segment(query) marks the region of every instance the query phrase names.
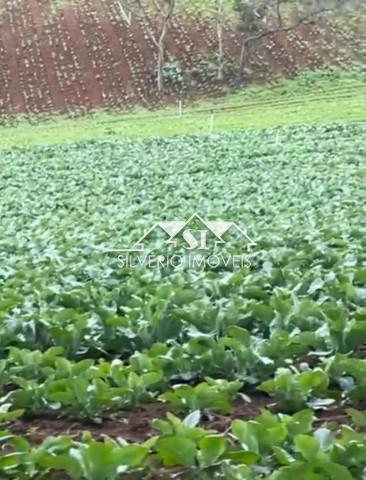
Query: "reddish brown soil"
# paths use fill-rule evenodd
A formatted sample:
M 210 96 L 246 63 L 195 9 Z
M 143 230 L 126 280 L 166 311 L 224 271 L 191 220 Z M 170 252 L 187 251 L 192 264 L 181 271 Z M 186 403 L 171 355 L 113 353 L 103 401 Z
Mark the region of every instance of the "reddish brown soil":
M 12 432 L 19 434 L 26 434 L 33 442 L 38 443 L 48 436 L 55 436 L 65 434 L 79 438 L 82 431 L 88 430 L 97 438 L 102 438 L 104 434 L 113 438 L 122 437 L 131 442 L 137 442 L 142 441 L 154 434 L 151 424 L 152 419 L 164 419 L 168 410 L 166 405 L 161 403 L 153 403 L 138 407 L 130 411 L 125 411 L 112 420 L 105 420 L 102 424 L 90 423 L 85 423 L 68 419 L 61 419 L 44 417 L 27 420 L 19 420 L 10 426 Z M 246 419 L 252 418 L 259 413 L 262 408 L 268 408 L 271 401 L 268 397 L 259 394 L 253 397 L 252 402 L 236 401 L 234 405 L 233 413 L 229 415 L 210 414 L 208 417 L 203 419 L 202 424 L 205 428 L 210 428 L 220 431 L 225 431 L 233 418 Z
M 153 403 L 136 408 L 132 411 L 125 411 L 112 420 L 104 420 L 101 424 L 91 423 L 85 423 L 66 418 L 59 419 L 55 418 L 39 417 L 28 420 L 19 420 L 10 425 L 10 430 L 16 434 L 26 435 L 34 443 L 39 443 L 49 436 L 69 435 L 75 439 L 79 439 L 83 431 L 89 431 L 97 439 L 102 439 L 104 435 L 114 438 L 121 437 L 130 442 L 140 442 L 157 433 L 151 427 L 152 419 L 164 419 L 167 412 L 167 406 L 161 403 Z M 207 429 L 212 429 L 221 433 L 228 429 L 233 419 L 249 420 L 259 414 L 262 409 L 275 410 L 275 405 L 270 398 L 259 393 L 252 396 L 252 402 L 248 403 L 242 400 L 234 401 L 233 412 L 229 415 L 210 414 L 202 420 L 200 425 Z M 342 408 L 334 407 L 317 413 L 316 426 L 331 422 L 338 424 L 344 424 L 349 423 L 349 419 Z
M 116 418 L 112 420 L 104 420 L 101 424 L 85 422 L 75 421 L 71 419 L 62 419 L 42 417 L 38 417 L 28 420 L 19 420 L 12 424 L 10 428 L 13 433 L 26 435 L 30 438 L 32 442 L 39 443 L 45 438 L 49 436 L 69 435 L 75 438 L 79 438 L 82 431 L 90 431 L 95 438 L 99 439 L 106 435 L 113 438 L 122 437 L 131 442 L 137 442 L 142 441 L 153 434 L 153 431 L 150 424 L 153 419 L 158 418 L 164 418 L 167 410 L 165 405 L 161 403 L 147 405 L 137 408 L 132 411 L 125 411 Z
M 100 107 L 110 109 L 129 109 L 138 104 L 151 108 L 157 107 L 174 100 L 179 96 L 210 95 L 219 91 L 224 85 L 202 80 L 194 87 L 188 78 L 180 93 L 169 91 L 162 96 L 157 94 L 154 83 L 155 49 L 143 23 L 133 15 L 130 27 L 122 19 L 116 2 L 111 0 L 100 2 L 85 0 L 70 2 L 68 7 L 56 9 L 51 6 L 56 4 L 48 0 L 18 0 L 18 2 L 0 2 L 0 115 L 19 113 L 34 114 L 45 112 L 83 112 Z M 357 50 L 357 39 L 359 35 L 352 26 L 347 34 L 331 27 L 320 25 L 304 25 L 295 32 L 282 33 L 263 39 L 253 46 L 248 60 L 251 73 L 247 73 L 247 80 L 265 78 L 275 74 L 291 76 L 301 67 L 313 68 L 328 62 L 340 62 L 350 55 L 350 50 Z M 185 68 L 193 67 L 198 56 L 215 54 L 217 47 L 215 27 L 206 20 L 195 18 L 193 22 L 188 16 L 175 17 L 166 41 L 168 57 L 180 59 Z M 233 63 L 237 63 L 240 50 L 240 40 L 237 33 L 226 29 L 224 42 L 226 55 Z

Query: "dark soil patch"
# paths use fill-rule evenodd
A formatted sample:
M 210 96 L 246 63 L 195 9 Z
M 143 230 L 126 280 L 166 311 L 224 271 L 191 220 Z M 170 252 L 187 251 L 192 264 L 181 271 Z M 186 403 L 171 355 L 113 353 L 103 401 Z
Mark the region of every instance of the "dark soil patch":
M 313 426 L 318 427 L 322 425 L 333 423 L 337 425 L 351 425 L 352 422 L 350 417 L 346 413 L 344 408 L 337 406 L 329 407 L 325 410 L 321 410 L 316 413 L 316 419 Z
M 53 436 L 68 435 L 76 439 L 80 439 L 83 431 L 89 431 L 96 439 L 101 440 L 105 435 L 114 438 L 121 437 L 130 442 L 142 442 L 156 433 L 151 426 L 152 419 L 164 419 L 168 410 L 167 405 L 158 402 L 137 407 L 133 410 L 122 412 L 112 419 L 105 420 L 100 423 L 76 421 L 69 418 L 51 418 L 46 416 L 29 419 L 20 419 L 9 426 L 11 432 L 21 435 L 26 435 L 31 442 L 39 445 L 46 437 Z M 275 410 L 276 406 L 271 398 L 263 394 L 257 393 L 251 397 L 252 401 L 250 403 L 243 400 L 236 400 L 233 405 L 233 412 L 229 415 L 223 415 L 214 413 L 206 414 L 202 419 L 201 426 L 207 429 L 223 432 L 227 430 L 234 419 L 248 420 L 253 418 L 260 413 L 262 409 Z M 336 406 L 316 413 L 315 427 L 319 427 L 325 423 L 350 424 L 350 419 L 342 408 Z M 179 415 L 181 419 L 184 415 Z
M 251 419 L 258 415 L 264 408 L 270 410 L 274 406 L 273 399 L 263 394 L 258 393 L 250 396 L 252 402 L 247 402 L 243 400 L 236 400 L 233 404 L 233 412 L 229 415 L 211 414 L 202 422 L 204 427 L 208 429 L 213 429 L 219 432 L 223 432 L 228 429 L 231 423 L 234 419 L 245 420 Z
M 153 435 L 153 431 L 150 424 L 152 419 L 159 418 L 164 418 L 168 409 L 163 403 L 154 403 L 142 406 L 130 411 L 123 411 L 119 415 L 112 419 L 104 420 L 100 423 L 78 421 L 68 418 L 52 418 L 45 416 L 28 419 L 20 419 L 10 426 L 10 430 L 14 433 L 24 435 L 26 434 L 31 441 L 35 443 L 39 443 L 49 436 L 68 435 L 76 439 L 80 439 L 82 432 L 87 431 L 91 432 L 96 439 L 101 439 L 106 435 L 113 438 L 122 437 L 131 442 L 139 442 Z
M 140 442 L 157 433 L 151 427 L 152 419 L 164 419 L 169 408 L 165 404 L 156 402 L 138 407 L 130 411 L 123 411 L 115 417 L 99 423 L 76 421 L 69 418 L 52 418 L 48 416 L 37 417 L 30 419 L 19 419 L 10 426 L 10 430 L 15 434 L 26 435 L 34 443 L 39 443 L 49 436 L 69 435 L 79 440 L 83 431 L 90 431 L 96 439 L 102 439 L 105 435 L 114 438 L 121 437 L 130 442 Z M 263 408 L 269 408 L 272 399 L 264 395 L 258 394 L 252 396 L 252 403 L 241 400 L 234 402 L 233 414 L 229 415 L 209 414 L 203 417 L 201 424 L 205 429 L 212 429 L 222 432 L 226 430 L 234 418 L 245 420 L 255 417 Z M 182 418 L 183 414 L 178 416 Z
M 198 57 L 209 59 L 217 52 L 216 28 L 214 22 L 178 14 L 174 18 L 174 28 L 169 30 L 166 41 L 167 58 L 178 58 L 184 68 L 185 82 L 180 88 L 170 89 L 168 83 L 164 95 L 157 93 L 154 78 L 156 51 L 147 32 L 134 15 L 130 26 L 120 19 L 120 13 L 115 1 L 96 2 L 92 0 L 83 0 L 51 13 L 49 0 L 31 0 L 27 2 L 8 3 L 0 13 L 0 58 L 1 64 L 0 87 L 0 116 L 19 113 L 31 114 L 58 112 L 86 112 L 97 108 L 130 110 L 137 104 L 153 108 L 176 101 L 177 97 L 185 99 L 215 95 L 232 84 L 237 74 L 228 74 L 224 82 L 218 82 L 208 74 L 207 68 L 201 68 L 198 82 L 192 83 L 191 68 L 197 66 Z M 342 29 L 319 20 L 317 25 L 301 25 L 293 32 L 275 34 L 253 43 L 248 54 L 248 65 L 250 72 L 246 73 L 245 83 L 273 78 L 279 75 L 291 77 L 300 69 L 313 69 L 325 64 L 342 64 L 345 59 L 349 61 L 356 56 L 357 45 L 361 44 L 361 35 L 350 27 L 346 37 Z M 233 69 L 239 60 L 240 46 L 240 35 L 234 30 L 224 30 L 224 43 L 227 60 L 231 61 Z

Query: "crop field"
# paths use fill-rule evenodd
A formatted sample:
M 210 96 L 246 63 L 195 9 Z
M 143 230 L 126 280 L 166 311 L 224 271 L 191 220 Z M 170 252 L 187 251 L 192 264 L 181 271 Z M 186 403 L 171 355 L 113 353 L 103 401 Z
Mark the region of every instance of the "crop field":
M 359 0 L 0 0 L 0 480 L 339 480 L 366 480 L 366 133 L 365 4 Z
M 136 3 L 116 0 L 63 0 L 0 0 L 0 117 L 21 114 L 29 116 L 50 112 L 81 113 L 99 108 L 110 110 L 129 110 L 137 105 L 152 109 L 175 101 L 178 96 L 182 98 L 213 94 L 222 89 L 212 78 L 201 78 L 199 87 L 194 88 L 186 87 L 179 92 L 168 90 L 162 94 L 156 91 L 154 80 L 156 50 L 148 34 L 147 26 L 129 5 Z M 331 64 L 340 65 L 359 59 L 364 49 L 362 38 L 363 21 L 351 16 L 341 21 L 331 22 L 320 19 L 318 23 L 300 26 L 292 31 L 273 34 L 255 43 L 248 59 L 249 79 L 266 79 L 277 75 L 292 76 L 301 68 L 316 68 Z M 203 59 L 209 66 L 217 51 L 216 27 L 206 3 L 184 1 L 176 12 L 166 42 L 167 57 L 171 62 L 178 61 L 189 77 L 194 67 Z M 239 64 L 240 38 L 229 12 L 224 31 L 224 47 L 227 64 Z M 150 24 L 155 21 L 154 10 L 149 12 Z M 130 24 L 122 12 L 131 14 Z M 206 66 L 200 75 L 208 74 Z M 153 2 L 145 1 L 147 7 Z
M 0 478 L 19 480 L 118 480 L 218 479 L 241 480 L 364 480 L 366 476 L 366 187 L 366 126 L 361 123 L 337 123 L 330 125 L 297 125 L 167 138 L 92 140 L 66 145 L 2 148 L 0 155 L 1 224 L 0 251 L 0 445 Z M 229 235 L 224 245 L 210 242 L 210 247 L 232 257 L 245 255 L 246 263 L 239 268 L 229 262 L 206 262 L 189 269 L 184 262 L 148 265 L 126 265 L 123 252 L 154 226 L 191 219 L 193 227 L 202 219 L 215 228 L 218 220 L 235 223 L 255 243 L 247 249 L 241 236 Z M 149 238 L 149 253 L 168 254 L 173 247 L 176 256 L 186 250 L 182 244 L 168 245 L 159 232 Z
M 39 118 L 35 121 L 22 118 L 15 118 L 0 129 L 0 150 L 13 147 L 70 144 L 81 141 L 129 138 L 164 138 L 177 135 L 198 134 L 205 135 L 225 131 L 240 131 L 246 128 L 262 128 L 275 127 L 283 125 L 351 123 L 364 122 L 366 118 L 366 72 L 361 68 L 344 70 L 331 69 L 315 71 L 304 71 L 291 80 L 279 80 L 271 86 L 255 86 L 212 99 L 203 99 L 191 105 L 184 105 L 182 115 L 179 115 L 178 105 L 173 105 L 166 109 L 152 112 L 142 109 L 130 113 L 97 111 L 93 114 L 72 118 L 68 116 L 56 115 Z

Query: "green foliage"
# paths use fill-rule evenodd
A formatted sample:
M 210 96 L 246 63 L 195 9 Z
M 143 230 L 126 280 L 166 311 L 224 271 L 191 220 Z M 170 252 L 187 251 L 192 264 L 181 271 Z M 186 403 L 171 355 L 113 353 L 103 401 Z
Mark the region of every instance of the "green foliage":
M 240 381 L 228 382 L 225 380 L 217 380 L 207 379 L 206 382 L 201 383 L 194 387 L 187 385 L 179 385 L 175 386 L 173 391 L 165 393 L 158 398 L 169 403 L 170 407 L 175 410 L 187 410 L 191 411 L 198 410 L 212 410 L 226 414 L 231 412 L 232 408 L 232 401 L 235 395 L 243 385 Z
M 229 432 L 222 434 L 196 427 L 200 415 L 195 412 L 182 420 L 169 413 L 166 420 L 155 421 L 155 426 L 159 433 L 141 444 L 128 444 L 122 440 L 116 441 L 106 437 L 103 442 L 96 442 L 87 432 L 79 442 L 66 436 L 46 439 L 39 447 L 32 447 L 24 438 L 12 435 L 5 431 L 0 433 L 0 441 L 5 453 L 0 459 L 0 472 L 8 478 L 32 479 L 36 473 L 44 478 L 62 470 L 72 480 L 113 480 L 135 472 L 143 478 L 153 474 L 161 474 L 169 468 L 184 468 L 205 478 L 206 473 L 218 478 L 240 478 L 239 473 L 246 474 L 245 478 L 259 480 L 264 472 L 271 479 L 288 479 L 295 474 L 301 478 L 342 479 L 361 479 L 365 458 L 366 437 L 348 427 L 344 427 L 339 435 L 325 428 L 319 428 L 311 433 L 312 413 L 308 409 L 292 416 L 276 415 L 265 412 L 248 422 L 233 420 Z
M 319 397 L 325 397 L 329 383 L 328 375 L 320 368 L 303 372 L 294 372 L 289 369 L 279 369 L 274 379 L 268 380 L 259 385 L 259 389 L 267 393 L 274 393 L 277 397 L 281 408 L 285 411 L 297 411 L 308 406 L 323 406 L 331 404 L 334 400 L 328 399 L 325 401 L 319 401 Z
M 334 85 L 342 81 L 355 79 L 365 81 L 366 77 L 366 72 L 364 67 L 352 67 L 342 70 L 338 68 L 334 67 L 328 67 L 328 68 L 316 70 L 306 70 L 299 72 L 297 76 L 296 81 L 299 85 L 307 87 L 309 86 L 325 80 L 328 81 L 332 81 Z
M 163 75 L 165 80 L 174 85 L 180 84 L 183 80 L 183 70 L 181 66 L 179 61 L 175 60 L 170 60 L 172 61 L 167 61 L 164 63 L 163 70 Z
M 254 0 L 235 0 L 234 8 L 237 13 L 238 17 L 238 31 L 243 35 L 248 36 L 251 34 L 259 33 L 260 29 L 264 27 L 266 18 L 270 7 L 268 0 L 252 1 Z
M 88 434 L 77 440 L 66 437 L 48 438 L 38 447 L 6 431 L 1 434 L 0 474 L 5 478 L 26 480 L 51 477 L 62 469 L 71 479 L 84 480 L 157 477 L 182 471 L 189 478 L 272 479 L 363 479 L 365 459 L 364 415 L 361 410 L 366 390 L 366 361 L 361 354 L 365 340 L 366 304 L 364 193 L 364 127 L 335 125 L 252 131 L 246 133 L 138 141 L 80 143 L 72 146 L 3 151 L 0 171 L 2 235 L 0 239 L 0 390 L 0 422 L 9 424 L 21 415 L 58 414 L 102 422 L 105 418 L 150 401 L 164 401 L 173 411 L 189 413 L 183 420 L 169 412 L 166 419 L 152 422 L 157 434 L 140 444 L 129 444 L 122 439 L 97 441 Z M 164 269 L 126 268 L 107 250 L 129 246 L 160 219 L 186 219 L 199 208 L 202 218 L 230 220 L 247 229 L 257 245 L 249 255 L 250 266 L 237 269 L 227 266 L 194 270 L 173 266 Z M 203 429 L 203 421 L 216 412 L 226 414 L 243 401 L 249 402 L 257 388 L 275 398 L 277 415 L 265 410 L 250 421 L 235 417 L 225 432 Z M 343 425 L 334 431 L 327 427 L 313 428 L 314 411 L 336 401 L 355 403 L 349 413 L 356 430 Z M 243 241 L 232 234 L 221 247 L 223 254 L 243 253 Z M 158 237 L 152 247 L 165 248 Z
M 283 125 L 318 124 L 364 121 L 365 101 L 365 70 L 361 67 L 347 70 L 339 70 L 338 80 L 317 72 L 315 81 L 303 84 L 300 73 L 298 78 L 291 80 L 278 79 L 275 84 L 248 87 L 211 100 L 203 99 L 194 105 L 184 105 L 184 116 L 177 116 L 177 105 L 156 112 L 141 110 L 132 114 L 119 112 L 99 111 L 89 115 L 34 116 L 28 119 L 20 116 L 6 117 L 0 131 L 0 149 L 26 147 L 38 145 L 49 146 L 94 140 L 119 140 L 127 138 L 150 138 L 192 134 L 206 135 L 209 130 L 209 117 L 211 110 L 215 111 L 215 132 L 241 130 L 248 128 L 260 128 L 277 127 Z M 195 58 L 195 62 L 183 72 L 195 83 L 206 81 L 207 75 L 216 78 L 217 74 L 217 56 L 204 55 Z M 238 63 L 225 58 L 225 71 L 237 75 Z

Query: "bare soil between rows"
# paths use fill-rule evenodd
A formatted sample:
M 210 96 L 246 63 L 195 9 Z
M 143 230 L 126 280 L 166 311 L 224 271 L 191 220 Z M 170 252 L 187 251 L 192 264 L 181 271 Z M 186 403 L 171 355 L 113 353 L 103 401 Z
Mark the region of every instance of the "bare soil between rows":
M 104 420 L 99 423 L 79 421 L 71 418 L 61 418 L 46 416 L 41 416 L 28 419 L 20 419 L 10 425 L 9 430 L 13 433 L 19 435 L 25 435 L 31 443 L 38 444 L 48 437 L 66 435 L 70 436 L 76 440 L 80 439 L 83 432 L 87 431 L 91 433 L 95 439 L 100 440 L 107 436 L 113 438 L 121 437 L 129 442 L 141 442 L 156 434 L 151 425 L 153 419 L 164 419 L 169 409 L 167 404 L 156 402 L 150 404 L 142 405 L 132 410 L 124 411 L 110 419 Z M 251 402 L 240 400 L 234 401 L 232 414 L 226 415 L 212 413 L 203 415 L 200 425 L 206 429 L 211 429 L 221 433 L 226 431 L 234 419 L 247 420 L 252 419 L 264 409 L 272 411 L 278 411 L 276 405 L 270 397 L 260 394 L 256 394 L 251 397 Z M 334 422 L 338 424 L 350 424 L 349 418 L 342 407 L 335 406 L 316 413 L 315 427 L 330 422 Z M 181 419 L 185 416 L 177 414 Z
M 232 24 L 224 30 L 225 59 L 228 64 L 225 80 L 220 82 L 208 73 L 208 67 L 201 67 L 195 79 L 193 73 L 201 58 L 211 62 L 217 52 L 216 24 L 214 20 L 192 17 L 188 12 L 174 16 L 174 27 L 168 31 L 166 42 L 167 59 L 178 59 L 184 72 L 184 82 L 173 86 L 168 83 L 163 94 L 157 91 L 155 78 L 156 62 L 156 49 L 139 17 L 133 16 L 131 26 L 121 20 L 116 2 L 109 0 L 102 2 L 87 0 L 68 3 L 52 12 L 49 0 L 22 0 L 8 3 L 0 11 L 0 118 L 21 113 L 30 116 L 47 113 L 84 113 L 98 109 L 130 111 L 138 104 L 152 110 L 178 101 L 178 97 L 186 102 L 192 99 L 216 95 L 237 83 L 237 75 L 230 74 L 230 69 L 237 69 L 241 50 L 241 36 Z M 323 19 L 301 25 L 293 31 L 275 33 L 253 43 L 248 54 L 244 84 L 281 77 L 292 78 L 299 70 L 320 68 L 325 65 L 340 65 L 357 58 L 361 40 L 357 25 L 347 23 L 347 36 L 342 26 L 334 25 Z

